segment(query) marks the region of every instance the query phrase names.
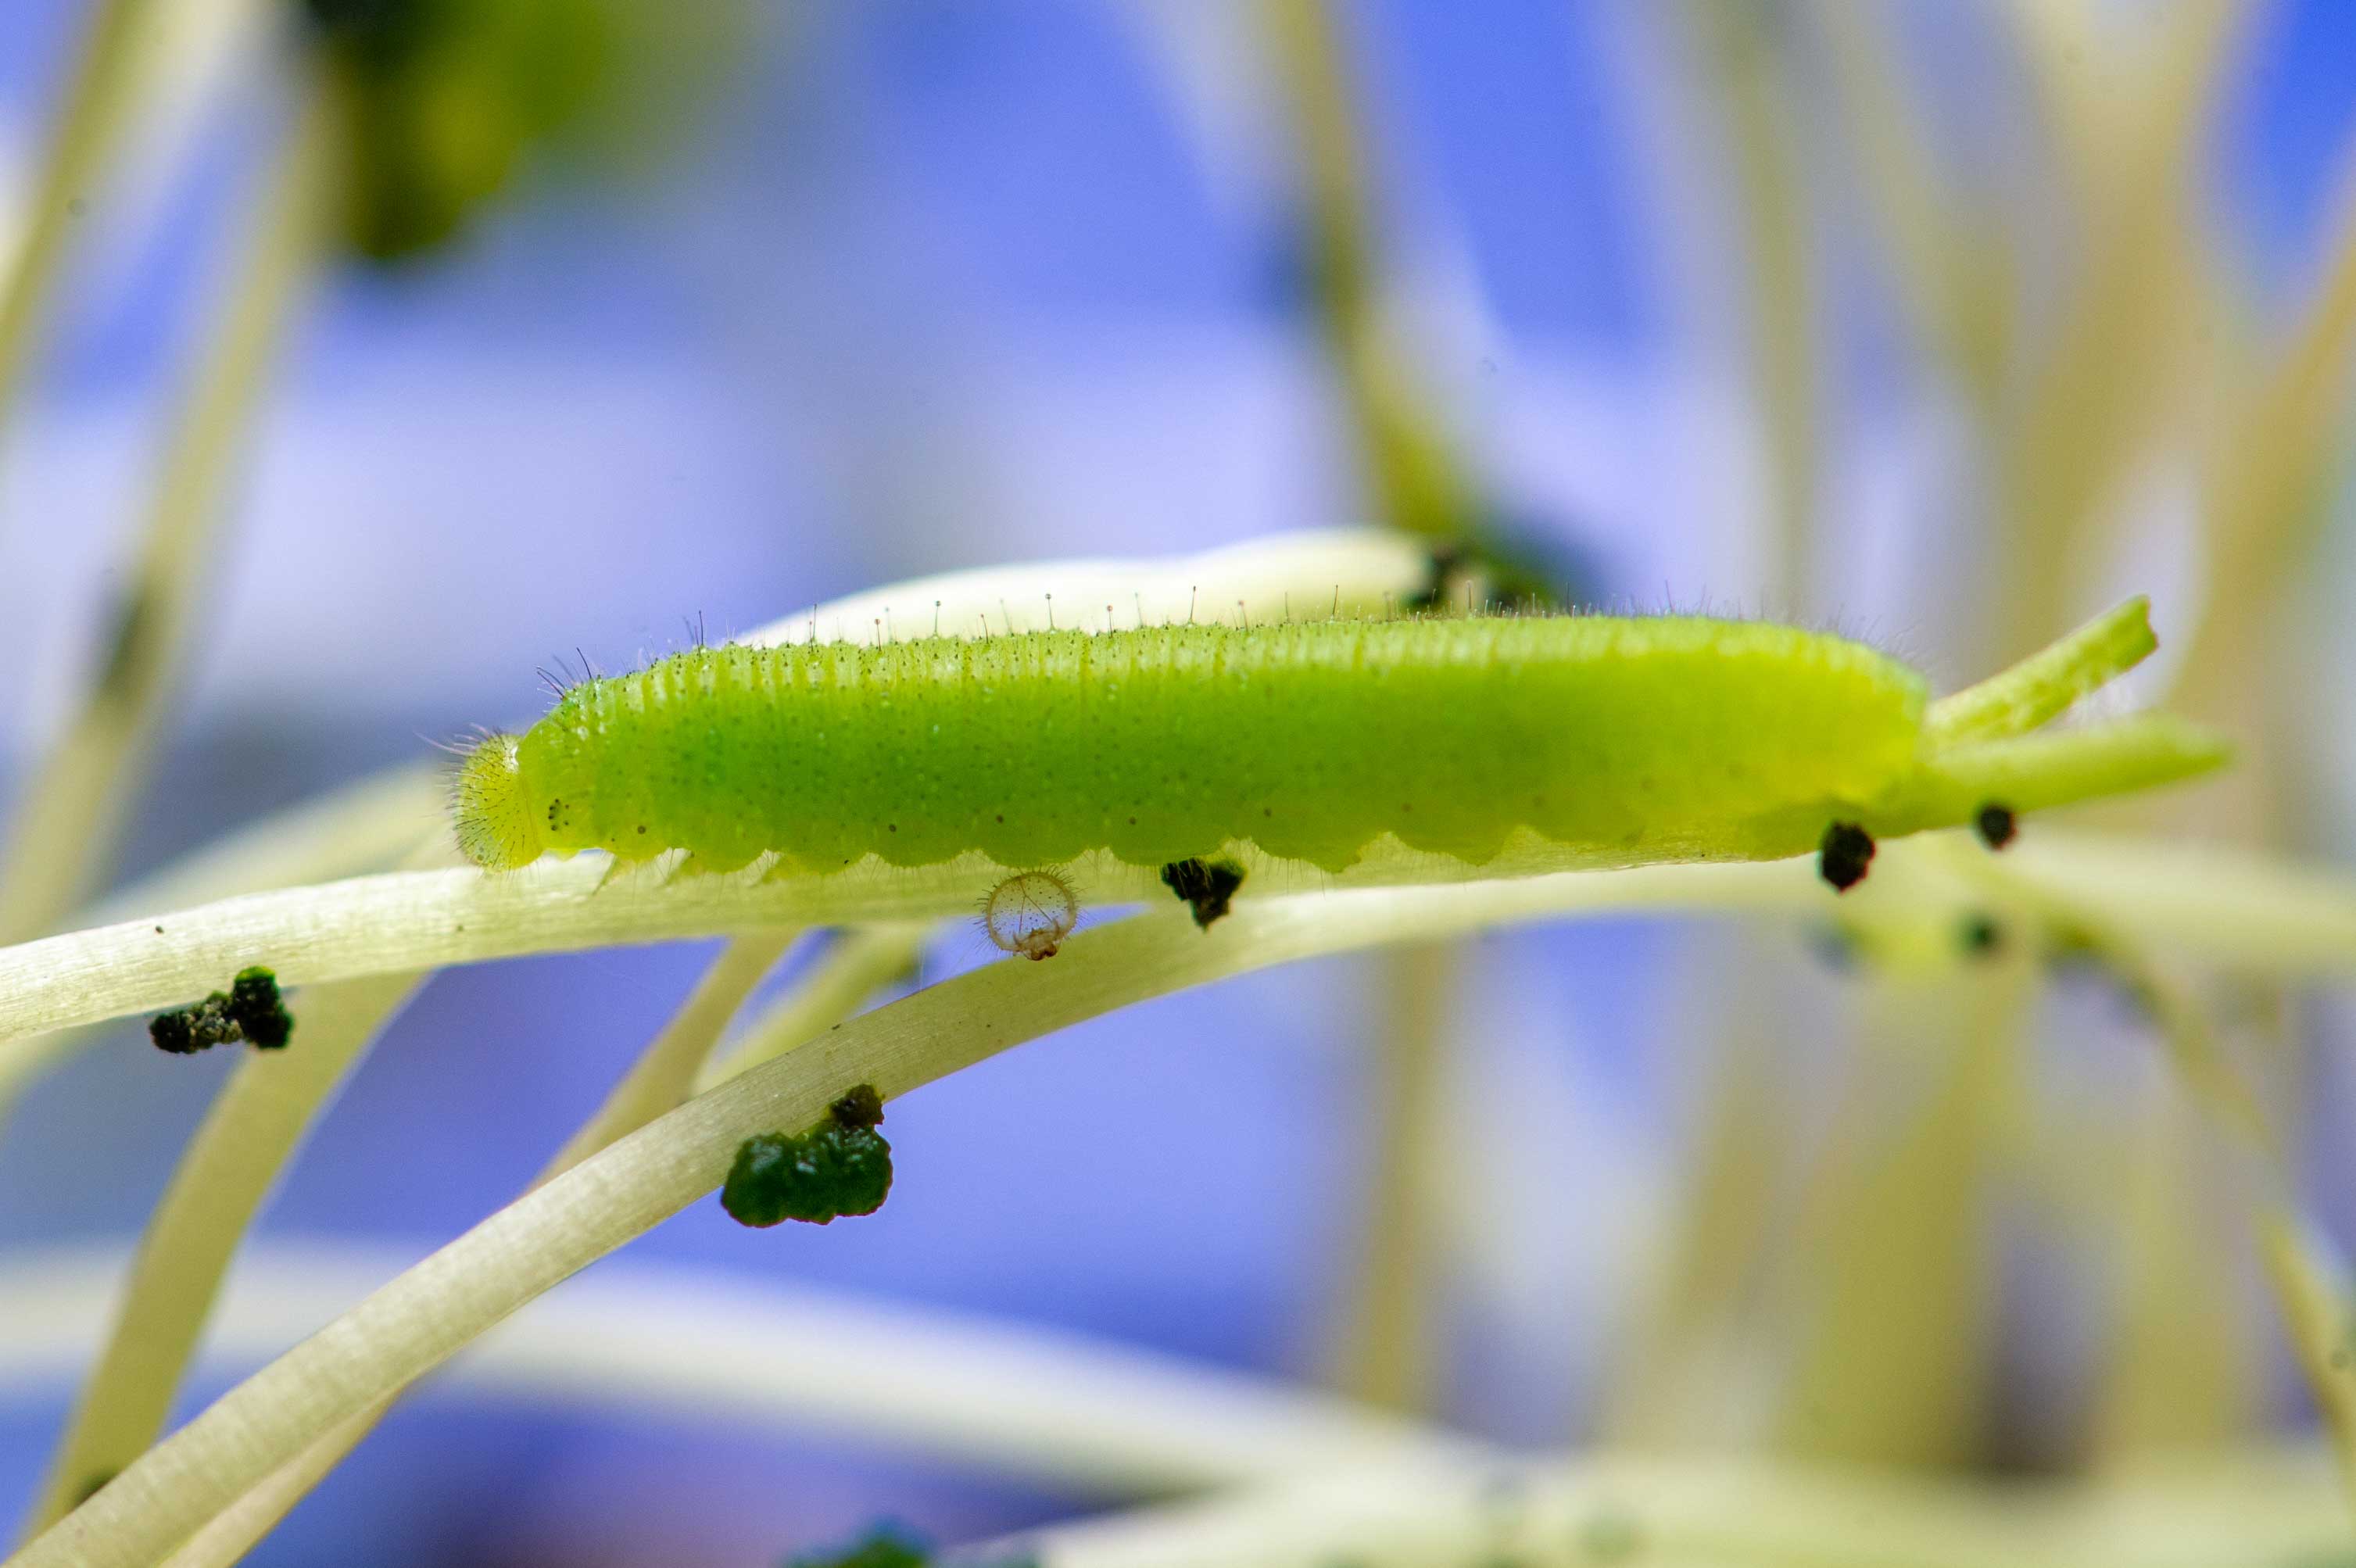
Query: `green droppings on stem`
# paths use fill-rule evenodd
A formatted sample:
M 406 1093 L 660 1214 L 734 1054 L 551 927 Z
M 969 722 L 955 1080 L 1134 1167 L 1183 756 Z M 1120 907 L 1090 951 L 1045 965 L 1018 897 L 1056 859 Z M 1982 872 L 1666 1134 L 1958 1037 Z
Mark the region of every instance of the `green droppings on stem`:
M 214 992 L 196 1004 L 162 1013 L 149 1022 L 151 1040 L 159 1048 L 172 1054 L 190 1054 L 242 1039 L 262 1049 L 281 1049 L 288 1044 L 294 1026 L 272 971 L 260 965 L 239 972 L 229 993 Z
M 2083 697 L 2138 663 L 2158 646 L 2148 621 L 2148 599 L 2137 596 L 2005 671 L 1933 703 L 1924 717 L 1924 741 L 1933 748 L 2021 736 L 2060 714 Z
M 290 1039 L 294 1021 L 284 1002 L 273 971 L 254 965 L 236 974 L 226 1004 L 226 1014 L 246 1040 L 262 1050 L 284 1048 Z
M 722 1204 L 731 1217 L 748 1227 L 766 1228 L 791 1219 L 823 1225 L 839 1217 L 869 1215 L 881 1207 L 890 1188 L 893 1176 L 890 1144 L 873 1129 L 883 1119 L 881 1099 L 872 1085 L 862 1084 L 837 1101 L 819 1127 L 797 1134 L 776 1133 L 748 1138 L 741 1146 L 722 1190 Z

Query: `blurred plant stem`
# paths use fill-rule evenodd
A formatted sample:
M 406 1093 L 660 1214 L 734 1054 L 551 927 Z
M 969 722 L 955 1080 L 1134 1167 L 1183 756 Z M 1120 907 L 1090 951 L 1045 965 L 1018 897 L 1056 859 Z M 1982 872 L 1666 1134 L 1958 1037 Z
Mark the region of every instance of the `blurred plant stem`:
M 235 469 L 288 325 L 329 255 L 332 161 L 323 100 L 313 91 L 285 127 L 248 234 L 167 446 L 136 562 L 112 625 L 101 671 L 79 711 L 18 802 L 0 871 L 0 938 L 16 941 L 53 928 L 108 865 L 165 708 L 179 682 L 188 638 L 206 607 Z
M 1660 1449 L 1737 1440 L 1738 1412 L 1747 1402 L 1757 1346 L 1745 1329 L 1767 1260 L 1787 1150 L 1778 1100 L 1782 1076 L 1772 1060 L 1782 1047 L 1759 1001 L 1763 959 L 1747 932 L 1707 933 L 1704 955 L 1687 961 L 1724 976 L 1713 1006 L 1697 1010 L 1710 1069 L 1700 1079 L 1704 1100 L 1674 1198 L 1664 1204 L 1663 1236 L 1640 1281 L 1624 1348 L 1610 1368 L 1599 1399 L 1598 1437 L 1612 1447 Z
M 1379 242 L 1364 105 L 1341 22 L 1328 0 L 1258 0 L 1265 37 L 1292 116 L 1300 163 L 1311 304 L 1355 426 L 1369 496 L 1391 527 L 1451 545 L 1473 542 L 1483 531 L 1483 510 L 1472 478 L 1384 309 L 1376 259 Z M 1430 1408 L 1437 1393 L 1435 1303 L 1440 1286 L 1446 1032 L 1462 959 L 1437 946 L 1420 946 L 1385 962 L 1367 1074 L 1376 1109 L 1374 1158 L 1361 1224 L 1364 1243 L 1341 1314 L 1335 1346 L 1338 1386 L 1359 1399 L 1413 1412 Z
M 1376 262 L 1378 229 L 1361 104 L 1340 21 L 1326 0 L 1258 0 L 1265 34 L 1296 129 L 1301 165 L 1310 303 L 1336 369 L 1368 473 L 1368 496 L 1387 523 L 1414 534 L 1448 541 L 1465 540 L 1478 527 L 1483 510 L 1472 480 L 1385 311 Z
M 1580 1455 L 1516 1464 L 1386 1466 L 1292 1480 L 1052 1528 L 945 1558 L 944 1568 L 1020 1562 L 1044 1568 L 1280 1568 L 1347 1563 L 1362 1568 L 1430 1568 L 1436 1564 L 1515 1564 L 1519 1568 L 2268 1568 L 2343 1562 L 2347 1522 L 2339 1500 L 2298 1456 L 2258 1453 L 2224 1455 L 2091 1487 L 1901 1477 L 1741 1458 Z
M 788 927 L 741 936 L 725 946 L 673 1017 L 587 1122 L 581 1125 L 525 1190 L 536 1190 L 689 1099 L 699 1073 L 708 1068 L 726 1026 L 798 933 Z M 241 1559 L 370 1433 L 395 1400 L 389 1396 L 330 1429 L 248 1489 L 179 1547 L 169 1560 L 172 1568 L 221 1568 Z M 841 956 L 836 953 L 793 988 L 778 1006 L 804 1031 L 793 1038 L 796 1045 L 826 1031 L 867 998 L 873 988 L 844 983 Z
M 70 246 L 70 234 L 91 195 L 104 183 L 104 170 L 135 110 L 141 81 L 142 49 L 154 0 L 98 0 L 91 9 L 74 73 L 48 140 L 40 170 L 0 278 L 0 424 L 13 407 L 40 344 L 41 329 Z
M 64 924 L 83 929 L 149 913 L 259 891 L 388 870 L 408 859 L 412 865 L 438 864 L 423 856 L 428 846 L 447 847 L 439 864 L 456 859 L 443 817 L 445 789 L 439 769 L 429 765 L 391 768 L 235 830 L 80 911 Z M 16 1049 L 0 1049 L 0 1136 L 4 1136 L 18 1097 L 27 1086 L 89 1040 L 90 1030 L 67 1030 L 25 1041 Z
M 2076 39 L 2057 7 L 2017 4 L 2011 10 L 2064 139 L 2083 257 L 2066 282 L 2062 317 L 2027 356 L 2028 383 L 1997 421 L 1997 527 L 2011 565 L 1995 602 L 1999 639 L 1983 657 L 2035 646 L 2067 624 L 2102 561 L 2103 544 L 2119 519 L 2117 490 L 2158 428 L 2192 412 L 2181 400 L 2199 383 L 2203 338 L 2213 338 L 2217 324 L 2195 209 L 2197 156 L 2248 7 L 2219 2 L 2165 7 L 2146 38 L 2129 40 L 2116 25 L 2104 38 Z
M 421 975 L 391 973 L 312 989 L 295 1001 L 296 1039 L 287 1050 L 247 1051 L 182 1157 L 165 1195 L 153 1211 L 101 1354 L 80 1393 L 27 1526 L 27 1538 L 47 1528 L 134 1459 L 160 1434 L 233 1255 L 269 1191 L 317 1116 L 376 1038 L 423 983 Z
M 1847 1101 L 1834 1119 L 1804 1201 L 1796 1240 L 1778 1262 L 1783 1292 L 1801 1324 L 1794 1366 L 1775 1421 L 1778 1445 L 1813 1458 L 1913 1466 L 1965 1466 L 1982 1456 L 1992 1359 L 1991 1313 L 1998 1289 L 1990 1200 L 2007 1145 L 2002 1131 L 2017 1118 L 2022 1020 L 2034 989 L 2035 961 L 2015 942 L 1979 968 L 1932 983 L 1895 977 L 1871 979 Z
M 1443 1216 L 1466 1211 L 1444 1202 L 1451 1167 L 1446 1128 L 1453 1109 L 1452 1033 L 1466 954 L 1453 944 L 1414 944 L 1382 956 L 1369 991 L 1376 1012 L 1366 1076 L 1374 1105 L 1372 1168 L 1361 1213 L 1362 1237 L 1338 1343 L 1338 1386 L 1346 1395 L 1378 1406 L 1419 1413 L 1431 1410 L 1438 1393 L 1439 1289 L 1445 1255 Z
M 1793 87 L 1780 61 L 1788 23 L 1783 5 L 1764 0 L 1685 0 L 1682 7 L 1740 211 L 1747 298 L 1748 357 L 1751 399 L 1763 429 L 1765 554 L 1752 589 L 1775 614 L 1794 618 L 1805 613 L 1812 595 L 1810 541 L 1819 499 L 1816 448 L 1818 412 L 1817 328 L 1808 187 L 1798 167 L 1799 142 Z
M 1139 1001 L 1275 964 L 1405 940 L 1427 940 L 1546 915 L 1589 900 L 1615 878 L 1575 876 L 1451 887 L 1329 892 L 1243 902 L 1207 932 L 1173 908 L 1080 931 L 1051 964 L 991 963 L 843 1023 L 795 1051 L 733 1079 L 616 1143 L 511 1204 L 280 1358 L 145 1455 L 13 1560 L 11 1568 L 139 1568 L 168 1553 L 305 1450 L 367 1414 L 514 1309 L 717 1187 L 739 1144 L 756 1133 L 813 1126 L 848 1085 L 870 1083 L 888 1101 L 1012 1046 Z

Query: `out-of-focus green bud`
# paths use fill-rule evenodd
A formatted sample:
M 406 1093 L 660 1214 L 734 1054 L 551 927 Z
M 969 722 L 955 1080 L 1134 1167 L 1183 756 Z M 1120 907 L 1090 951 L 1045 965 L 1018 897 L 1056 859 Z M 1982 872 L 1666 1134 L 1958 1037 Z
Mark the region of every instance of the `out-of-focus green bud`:
M 750 0 L 690 0 L 679 6 L 648 7 L 637 0 L 294 0 L 314 32 L 337 104 L 345 143 L 344 226 L 350 246 L 370 259 L 392 263 L 432 252 L 457 235 L 515 180 L 532 156 L 562 141 L 597 155 L 642 143 L 674 109 L 709 98 L 710 77 L 723 70 L 754 21 Z

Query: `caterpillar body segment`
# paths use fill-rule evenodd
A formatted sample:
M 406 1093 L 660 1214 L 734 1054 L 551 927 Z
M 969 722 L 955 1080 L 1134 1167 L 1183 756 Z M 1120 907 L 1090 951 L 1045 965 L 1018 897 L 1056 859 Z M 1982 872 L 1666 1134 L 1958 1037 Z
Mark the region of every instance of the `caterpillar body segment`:
M 1744 825 L 1796 806 L 1876 799 L 1912 768 L 1924 692 L 1914 672 L 1860 644 L 1782 627 L 1688 618 L 1554 618 L 1184 627 L 894 643 L 692 650 L 629 675 L 583 682 L 522 736 L 487 738 L 460 770 L 459 840 L 478 865 L 512 867 L 547 850 L 605 849 L 627 861 L 685 848 L 707 869 L 731 870 L 771 850 L 809 869 L 831 869 L 873 854 L 895 865 L 934 865 L 975 849 L 1007 865 L 1055 865 L 1096 849 L 1146 867 L 1211 854 L 1230 840 L 1339 871 L 1379 834 L 1476 864 L 1491 859 L 1515 830 L 1657 859 L 1745 853 Z
M 1144 868 L 1215 856 L 1229 844 L 1340 872 L 1381 838 L 1482 865 L 1519 832 L 1575 848 L 1585 864 L 1779 858 L 1815 851 L 1829 822 L 1853 822 L 1879 836 L 1966 823 L 1991 799 L 2025 811 L 2186 776 L 2222 760 L 2211 737 L 2169 719 L 2141 719 L 2057 734 L 2008 735 L 2000 724 L 1959 725 L 1952 746 L 1927 737 L 1924 681 L 1876 649 L 1826 633 L 1714 618 L 1561 616 L 1189 626 L 682 651 L 629 675 L 583 681 L 522 736 L 488 737 L 466 757 L 455 788 L 459 843 L 479 865 L 509 869 L 549 851 L 605 850 L 626 864 L 683 849 L 699 869 L 730 871 L 775 852 L 781 870 L 830 872 L 872 855 L 895 866 L 934 865 L 976 851 L 1004 867 L 1054 866 L 1095 852 Z M 2115 635 L 2096 651 L 2115 667 Z

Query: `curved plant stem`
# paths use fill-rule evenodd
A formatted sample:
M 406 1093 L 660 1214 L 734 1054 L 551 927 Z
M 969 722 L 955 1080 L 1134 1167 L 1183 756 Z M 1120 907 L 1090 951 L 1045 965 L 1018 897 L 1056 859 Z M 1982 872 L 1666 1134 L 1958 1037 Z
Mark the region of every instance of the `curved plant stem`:
M 793 1049 L 856 1010 L 878 991 L 916 965 L 936 928 L 927 922 L 863 928 L 845 933 L 789 991 L 752 1019 L 742 1031 L 742 1044 L 734 1051 L 705 1062 L 697 1075 L 693 1090 L 699 1093 Z
M 1816 356 L 1818 306 L 1811 246 L 1810 189 L 1799 164 L 1800 139 L 1791 89 L 1778 67 L 1784 13 L 1778 8 L 1721 5 L 1710 0 L 1687 0 L 1685 17 L 1707 91 L 1701 107 L 1719 118 L 1719 137 L 1741 220 L 1751 405 L 1764 433 L 1762 515 L 1768 543 L 1758 579 L 1772 603 L 1797 607 L 1808 589 L 1810 524 L 1816 512 L 1818 418 L 1822 394 Z
M 2326 1253 L 2320 1234 L 2308 1222 L 2296 1191 L 2286 1140 L 2266 1104 L 2230 1063 L 2207 1011 L 2190 989 L 2149 962 L 2126 929 L 2068 894 L 2040 886 L 2032 896 L 2043 918 L 2089 948 L 2117 972 L 2150 1016 L 2187 1092 L 2226 1134 L 2246 1161 L 2244 1186 L 2267 1281 L 2285 1330 L 2323 1413 L 2351 1505 L 2356 1505 L 2356 1388 L 2351 1388 L 2344 1365 L 2356 1349 L 2356 1300 L 2341 1266 Z M 2000 886 L 2018 875 L 2008 867 L 1987 866 L 1982 875 Z
M 943 574 L 857 594 L 762 628 L 744 639 L 754 643 L 790 642 L 810 636 L 927 635 L 937 623 L 948 635 L 979 635 L 985 615 L 998 632 L 1044 626 L 1054 604 L 1109 607 L 1119 626 L 1185 619 L 1280 619 L 1292 606 L 1371 611 L 1409 596 L 1428 582 L 1432 567 L 1425 548 L 1389 531 L 1360 528 L 1306 531 L 1271 535 L 1199 553 L 1159 558 L 1053 560 Z M 393 768 L 238 830 L 160 873 L 103 898 L 79 925 L 113 924 L 130 917 L 249 892 L 348 876 L 389 866 L 416 848 L 421 838 L 448 845 L 444 768 L 428 762 Z M 86 1041 L 88 1035 L 68 1032 L 0 1045 L 0 1118 L 23 1086 Z
M 795 933 L 776 930 L 739 938 L 711 965 L 684 1005 L 589 1120 L 573 1134 L 530 1185 L 537 1189 L 593 1155 L 680 1104 L 737 1008 L 788 948 Z M 388 1396 L 319 1437 L 218 1514 L 172 1555 L 174 1568 L 210 1568 L 237 1562 L 367 1436 L 389 1411 L 397 1394 Z M 822 1029 L 830 1018 L 813 1024 Z
M 315 100 L 288 127 L 248 252 L 237 268 L 216 337 L 198 367 L 180 423 L 167 448 L 141 553 L 94 687 L 17 808 L 0 878 L 0 939 L 19 940 L 50 929 L 70 909 L 108 858 L 139 772 L 136 761 L 151 740 L 179 666 L 178 655 L 198 614 L 232 472 L 288 322 L 327 253 L 332 151 Z
M 611 1260 L 518 1313 L 436 1377 L 435 1396 L 678 1414 L 757 1430 L 823 1431 L 908 1446 L 1008 1475 L 1119 1497 L 1172 1493 L 1366 1464 L 1481 1452 L 1481 1444 L 1282 1383 L 1077 1333 L 703 1267 L 623 1257 Z M 398 1246 L 259 1237 L 242 1250 L 205 1340 L 207 1372 L 257 1367 L 413 1262 L 418 1252 Z M 103 1319 L 130 1257 L 120 1246 L 64 1246 L 10 1251 L 0 1268 L 0 1397 L 18 1398 L 88 1359 L 91 1324 Z
M 1264 32 L 1295 122 L 1301 152 L 1311 304 L 1336 369 L 1368 473 L 1370 495 L 1391 526 L 1427 538 L 1462 540 L 1483 519 L 1478 498 L 1432 400 L 1421 386 L 1384 311 L 1374 260 L 1376 228 L 1368 161 L 1341 20 L 1329 0 L 1258 0 Z
M 1448 1084 L 1459 974 L 1469 955 L 1447 943 L 1419 943 L 1382 957 L 1379 978 L 1366 992 L 1382 1012 L 1368 1022 L 1373 1058 L 1366 1079 L 1375 1105 L 1366 1196 L 1358 1209 L 1365 1234 L 1341 1333 L 1340 1390 L 1353 1399 L 1413 1414 L 1430 1410 L 1436 1395 L 1440 1353 L 1434 1311 L 1441 1287 L 1438 1271 L 1446 1252 L 1441 1230 L 1446 1215 Z
M 89 21 L 81 52 L 27 209 L 26 224 L 0 276 L 0 415 L 13 403 L 38 343 L 38 328 L 68 250 L 78 205 L 102 179 L 103 166 L 117 145 L 136 105 L 143 38 L 154 0 L 99 0 Z
M 247 1053 L 192 1141 L 150 1219 L 106 1342 L 79 1400 L 30 1519 L 31 1530 L 44 1529 L 145 1448 L 160 1432 L 230 1259 L 258 1208 L 316 1114 L 380 1030 L 422 983 L 418 976 L 391 973 L 321 988 L 295 998 L 296 1036 L 285 1050 Z
M 2334 1560 L 2345 1552 L 2345 1515 L 2312 1468 L 2278 1455 L 2190 1466 L 2094 1487 L 1922 1479 L 1746 1460 L 1580 1456 L 1547 1463 L 1412 1465 L 1296 1480 L 1070 1525 L 948 1557 L 944 1568 L 1023 1562 L 1044 1568 L 1285 1568 L 1345 1563 L 1369 1568 L 1425 1568 L 1433 1563 L 1511 1563 L 1531 1568 L 1601 1568 L 1602 1564 L 1718 1564 L 1787 1568 L 2256 1568 L 2288 1563 Z
M 1619 878 L 1569 875 L 1462 886 L 1341 892 L 1242 905 L 1206 933 L 1174 908 L 1079 933 L 1050 964 L 992 963 L 858 1018 L 689 1102 L 523 1197 L 386 1286 L 245 1382 L 141 1458 L 13 1560 L 19 1567 L 134 1568 L 164 1555 L 311 1443 L 368 1412 L 523 1304 L 717 1187 L 739 1144 L 757 1133 L 812 1126 L 848 1085 L 871 1082 L 888 1100 L 1021 1042 L 1145 998 L 1283 961 L 1410 939 L 1427 939 L 1593 906 Z
M 447 842 L 442 813 L 443 785 L 437 768 L 405 767 L 380 773 L 238 830 L 102 899 L 74 923 L 82 927 L 116 923 L 140 912 L 179 908 L 253 891 L 296 886 L 409 864 L 431 865 L 433 847 Z M 90 1029 L 69 1029 L 0 1046 L 0 1133 L 24 1088 L 95 1037 Z
M 605 866 L 585 857 L 494 877 L 472 869 L 392 873 L 314 887 L 246 896 L 154 920 L 139 920 L 0 950 L 0 1040 L 177 1004 L 198 997 L 247 963 L 268 963 L 288 986 L 515 956 L 797 926 L 864 924 L 966 914 L 1009 871 L 979 861 L 900 871 L 858 868 L 829 877 L 775 881 L 710 877 L 662 883 L 656 873 L 600 886 Z M 1790 863 L 1644 867 L 1642 881 L 1604 880 L 1601 886 L 1687 908 L 1792 906 L 1817 896 L 1810 865 Z M 1266 893 L 1467 878 L 1469 868 L 1443 857 L 1407 855 L 1368 862 L 1336 878 L 1306 868 L 1252 870 Z M 1086 862 L 1069 867 L 1069 878 L 1087 904 L 1169 902 L 1152 870 Z
M 587 1157 L 684 1101 L 699 1070 L 717 1082 L 758 1065 L 829 1028 L 912 961 L 929 928 L 884 928 L 853 933 L 805 980 L 748 1027 L 749 1045 L 723 1065 L 710 1061 L 712 1049 L 744 999 L 783 954 L 793 933 L 766 931 L 735 940 L 708 971 L 687 1003 L 594 1114 L 567 1143 L 532 1184 L 544 1185 Z M 390 1398 L 318 1439 L 224 1510 L 173 1554 L 174 1568 L 208 1568 L 238 1561 L 369 1433 L 390 1407 Z M 827 1359 L 840 1348 L 830 1343 Z
M 543 1182 L 690 1098 L 699 1073 L 744 1000 L 783 956 L 798 933 L 789 928 L 741 936 L 729 943 L 707 970 L 686 1002 L 594 1114 L 567 1142 L 537 1180 Z

